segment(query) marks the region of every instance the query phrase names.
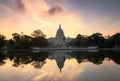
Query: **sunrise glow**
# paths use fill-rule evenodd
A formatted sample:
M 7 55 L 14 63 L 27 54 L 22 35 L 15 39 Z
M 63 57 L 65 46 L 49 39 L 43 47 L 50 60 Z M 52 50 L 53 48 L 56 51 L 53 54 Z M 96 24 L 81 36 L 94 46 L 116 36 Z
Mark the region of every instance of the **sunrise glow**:
M 10 38 L 12 33 L 18 32 L 17 33 L 23 32 L 26 34 L 30 35 L 34 30 L 39 29 L 40 29 L 46 34 L 47 38 L 51 37 L 55 37 L 56 30 L 58 29 L 58 25 L 61 24 L 64 31 L 66 37 L 76 37 L 77 34 L 90 35 L 93 33 L 98 32 L 102 33 L 104 36 L 107 35 L 111 35 L 115 33 L 120 31 L 120 19 L 118 14 L 120 13 L 119 9 L 120 7 L 118 3 L 114 1 L 109 2 L 109 0 L 103 1 L 97 1 L 99 0 L 93 1 L 92 0 L 87 2 L 86 2 L 82 0 L 74 0 L 76 1 L 70 0 L 1 0 L 0 3 L 0 33 L 5 35 L 8 38 Z

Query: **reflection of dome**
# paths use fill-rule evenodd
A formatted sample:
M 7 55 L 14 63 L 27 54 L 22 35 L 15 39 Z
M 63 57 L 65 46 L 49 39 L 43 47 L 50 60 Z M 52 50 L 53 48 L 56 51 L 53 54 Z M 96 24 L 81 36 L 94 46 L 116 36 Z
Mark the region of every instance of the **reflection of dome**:
M 51 51 L 49 56 L 47 57 L 52 60 L 55 59 L 56 61 L 56 63 L 60 71 L 61 74 L 62 71 L 63 66 L 64 67 L 65 60 L 68 59 L 73 58 L 71 57 L 72 51 L 64 50 L 55 51 L 57 50 L 53 51 Z
M 58 28 L 56 35 L 56 38 L 61 39 L 65 38 L 63 30 L 61 28 L 61 23 L 59 26 L 59 30 Z
M 56 58 L 57 65 L 60 70 L 60 73 L 64 65 L 65 59 L 65 57 L 64 56 L 58 55 L 57 60 Z

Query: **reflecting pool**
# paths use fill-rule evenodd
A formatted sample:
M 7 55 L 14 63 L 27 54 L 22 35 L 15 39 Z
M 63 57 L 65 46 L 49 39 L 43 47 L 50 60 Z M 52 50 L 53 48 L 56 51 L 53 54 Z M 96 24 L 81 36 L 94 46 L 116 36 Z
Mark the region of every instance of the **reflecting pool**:
M 74 51 L 70 50 L 66 51 L 67 50 L 58 50 L 56 51 L 47 51 L 35 52 L 31 51 L 27 52 L 0 52 L 0 81 L 120 81 L 120 51 Z

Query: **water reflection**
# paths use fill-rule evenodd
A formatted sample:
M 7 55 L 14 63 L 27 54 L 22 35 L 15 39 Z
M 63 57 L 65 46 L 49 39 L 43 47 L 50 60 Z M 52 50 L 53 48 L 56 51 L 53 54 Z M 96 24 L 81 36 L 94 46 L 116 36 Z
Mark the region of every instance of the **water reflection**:
M 50 79 L 43 80 L 46 78 L 50 78 L 50 76 L 52 76 L 51 81 L 53 81 L 53 77 L 55 79 L 54 75 L 55 76 L 58 77 L 58 73 L 61 74 L 62 81 L 81 81 L 79 80 L 85 81 L 90 79 L 90 77 L 90 76 L 93 77 L 91 74 L 92 74 L 97 77 L 98 73 L 101 73 L 100 77 L 101 75 L 103 79 L 106 75 L 112 76 L 113 75 L 108 74 L 112 72 L 108 68 L 105 67 L 111 67 L 112 69 L 113 74 L 120 70 L 119 66 L 120 62 L 120 52 L 118 51 L 101 51 L 97 52 L 81 51 L 71 51 L 59 50 L 57 51 L 50 51 L 34 52 L 36 53 L 30 52 L 7 52 L 9 53 L 0 52 L 0 65 L 1 67 L 4 66 L 8 67 L 7 64 L 9 64 L 13 67 L 16 68 L 20 67 L 21 68 L 25 68 L 28 64 L 35 68 L 33 69 L 35 72 L 35 69 L 41 70 L 41 68 L 43 72 L 39 72 L 41 73 L 46 72 L 43 75 L 41 74 L 40 73 L 39 80 L 35 78 L 33 79 L 36 79 L 32 81 L 47 81 Z M 103 65 L 104 67 L 99 67 L 99 71 L 95 65 Z M 53 73 L 46 73 L 48 71 L 47 69 L 51 69 L 52 72 L 55 72 Z M 107 64 L 104 62 L 112 62 L 112 64 Z M 102 68 L 105 70 L 102 72 L 101 72 L 100 68 Z M 41 79 L 40 77 L 44 75 L 44 76 L 47 76 Z M 59 71 L 57 73 L 56 70 L 56 66 Z M 33 77 L 35 75 L 34 73 L 30 75 Z M 80 71 L 81 72 L 84 71 L 82 74 L 82 75 L 80 75 Z M 68 78 L 64 78 L 69 76 L 68 75 L 70 76 L 72 76 Z M 59 81 L 58 78 L 54 81 Z M 110 72 L 106 72 L 104 73 L 104 71 L 110 71 Z M 85 76 L 89 77 L 89 78 L 84 78 Z M 99 81 L 103 81 L 104 79 L 99 80 Z M 110 79 L 109 79 L 105 81 L 110 81 Z M 117 80 L 115 78 L 116 81 L 120 81 L 117 79 Z M 113 68 L 112 66 L 117 66 Z M 102 74 L 106 74 L 103 76 L 102 75 Z M 117 75 L 116 78 L 119 78 Z M 94 81 L 98 80 L 98 78 L 95 80 Z M 30 79 L 26 80 L 29 81 L 30 81 Z M 72 66 L 69 65 L 72 64 Z M 3 67 L 2 69 L 1 71 L 3 70 Z M 68 71 L 71 71 L 71 74 L 70 72 Z M 28 67 L 31 68 L 30 66 Z M 70 68 L 72 67 L 73 69 Z M 93 73 L 90 72 L 92 71 Z M 81 79 L 80 76 L 82 77 Z M 70 73 L 70 75 L 68 74 Z M 118 72 L 117 74 L 119 74 Z M 19 76 L 21 76 L 20 74 Z M 93 80 L 92 78 L 91 80 Z M 1 75 L 1 72 L 0 73 Z
M 48 58 L 48 59 L 55 60 L 56 60 L 57 65 L 60 70 L 61 73 L 62 71 L 63 66 L 64 68 L 64 63 L 66 59 L 70 59 L 74 57 L 71 56 L 72 52 L 73 51 L 67 51 L 63 50 L 65 51 L 54 51 L 50 52 L 50 54 Z
M 68 51 L 62 50 L 64 51 L 60 50 L 62 51 L 54 51 L 40 52 L 36 53 L 28 52 L 10 52 L 8 53 L 0 52 L 0 66 L 4 65 L 5 64 L 5 60 L 9 59 L 9 60 L 13 62 L 13 65 L 11 66 L 17 67 L 23 65 L 30 64 L 31 62 L 31 66 L 32 65 L 36 68 L 40 68 L 46 63 L 46 59 L 55 60 L 56 60 L 57 65 L 60 70 L 61 71 L 64 66 L 64 63 L 66 59 L 70 59 L 74 58 L 76 59 L 78 63 L 87 62 L 88 62 L 88 61 L 93 63 L 97 65 L 102 64 L 103 64 L 104 59 L 105 60 L 109 61 L 111 60 L 115 62 L 116 64 L 120 64 L 120 52 L 118 51 L 103 51 L 95 52 L 91 53 L 93 52 L 83 51 Z
M 5 59 L 8 57 L 2 52 L 0 52 L 0 66 L 5 64 Z

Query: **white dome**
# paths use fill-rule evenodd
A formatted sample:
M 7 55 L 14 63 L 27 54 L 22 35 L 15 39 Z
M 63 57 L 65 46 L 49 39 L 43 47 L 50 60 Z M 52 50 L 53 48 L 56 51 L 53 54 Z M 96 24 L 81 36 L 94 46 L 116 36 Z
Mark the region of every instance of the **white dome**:
M 59 25 L 59 29 L 58 29 L 56 34 L 56 38 L 61 38 L 59 39 L 65 38 L 63 30 L 61 29 L 61 25 Z

